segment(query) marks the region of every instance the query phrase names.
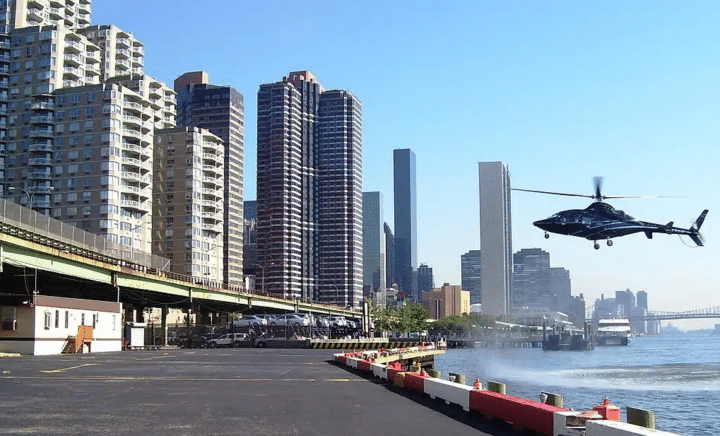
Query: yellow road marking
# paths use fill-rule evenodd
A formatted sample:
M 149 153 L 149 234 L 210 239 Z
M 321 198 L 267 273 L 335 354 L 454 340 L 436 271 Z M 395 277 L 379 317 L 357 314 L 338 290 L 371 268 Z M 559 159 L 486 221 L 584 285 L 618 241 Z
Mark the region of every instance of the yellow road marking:
M 99 366 L 99 364 L 95 363 L 89 363 L 87 364 L 79 365 L 71 367 L 58 369 L 54 370 L 41 370 L 41 372 L 46 373 L 55 373 L 64 372 L 71 369 L 75 369 L 88 366 Z

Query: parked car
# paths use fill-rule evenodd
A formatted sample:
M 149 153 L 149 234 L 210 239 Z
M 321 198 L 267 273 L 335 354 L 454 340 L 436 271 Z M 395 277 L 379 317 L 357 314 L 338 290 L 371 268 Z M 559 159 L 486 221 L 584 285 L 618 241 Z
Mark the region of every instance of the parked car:
M 209 348 L 230 347 L 236 347 L 247 346 L 248 342 L 248 335 L 241 333 L 229 333 L 208 341 L 207 345 Z
M 309 318 L 301 314 L 291 314 L 277 315 L 274 320 L 270 321 L 270 326 L 309 326 L 310 322 Z
M 319 328 L 328 328 L 330 327 L 330 323 L 327 317 L 321 316 L 317 316 L 319 317 L 314 317 L 315 319 L 315 326 Z
M 181 348 L 206 348 L 208 341 L 205 336 L 192 335 L 188 341 L 187 335 L 183 334 L 176 337 L 176 341 L 177 345 Z
M 347 320 L 342 316 L 331 316 L 328 321 L 331 327 L 336 328 L 344 328 L 348 326 Z
M 239 320 L 233 321 L 233 326 L 240 327 L 266 327 L 269 321 L 261 316 L 255 315 L 245 315 Z

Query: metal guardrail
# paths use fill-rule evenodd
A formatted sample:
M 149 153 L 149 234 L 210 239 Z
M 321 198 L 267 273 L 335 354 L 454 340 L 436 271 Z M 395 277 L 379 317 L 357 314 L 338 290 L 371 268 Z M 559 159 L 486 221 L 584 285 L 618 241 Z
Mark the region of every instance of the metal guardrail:
M 243 294 L 262 296 L 264 298 L 281 302 L 291 302 L 295 304 L 308 304 L 317 308 L 324 308 L 341 312 L 347 311 L 335 305 L 293 298 L 284 298 L 258 291 L 252 292 L 241 287 L 208 279 L 184 275 L 169 271 L 170 265 L 170 259 L 136 250 L 130 250 L 119 244 L 112 243 L 101 235 L 91 233 L 37 212 L 8 200 L 0 198 L 0 223 L 57 243 L 66 246 L 93 254 L 93 257 L 103 257 L 109 260 L 128 262 L 130 267 L 140 266 L 146 272 L 156 271 L 154 273 L 170 279 Z
M 128 261 L 168 272 L 170 265 L 170 259 L 136 250 L 128 249 L 121 245 L 108 241 L 105 237 L 88 232 L 35 211 L 5 199 L 0 199 L 0 222 L 38 235 L 46 238 L 55 240 L 62 244 L 70 245 L 81 249 L 91 251 L 109 257 Z

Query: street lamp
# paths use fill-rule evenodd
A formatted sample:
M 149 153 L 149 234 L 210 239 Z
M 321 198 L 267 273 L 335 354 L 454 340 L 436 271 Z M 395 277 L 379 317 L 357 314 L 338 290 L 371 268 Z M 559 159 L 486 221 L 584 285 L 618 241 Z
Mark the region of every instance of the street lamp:
M 336 292 L 335 297 L 335 304 L 339 306 L 339 291 L 337 285 L 333 284 L 331 284 L 335 289 Z
M 261 268 L 262 274 L 262 280 L 261 289 L 262 295 L 265 295 L 265 273 L 264 266 L 261 265 L 256 263 L 252 265 L 257 266 Z
M 8 187 L 8 191 L 14 191 L 19 189 L 20 190 L 24 192 L 27 197 L 28 203 L 27 207 L 32 209 L 33 207 L 33 198 L 36 192 L 31 193 L 27 190 L 23 188 L 17 187 Z M 47 187 L 48 191 L 53 191 L 55 187 Z

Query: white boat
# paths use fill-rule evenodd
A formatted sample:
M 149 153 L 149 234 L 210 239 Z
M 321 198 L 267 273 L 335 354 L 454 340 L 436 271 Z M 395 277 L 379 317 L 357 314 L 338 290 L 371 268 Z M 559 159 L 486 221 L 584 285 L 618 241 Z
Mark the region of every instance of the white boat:
M 613 345 L 618 345 L 625 346 L 629 344 L 631 335 L 631 327 L 628 319 L 602 319 L 598 321 L 597 340 L 597 345 L 604 345 L 608 346 Z

